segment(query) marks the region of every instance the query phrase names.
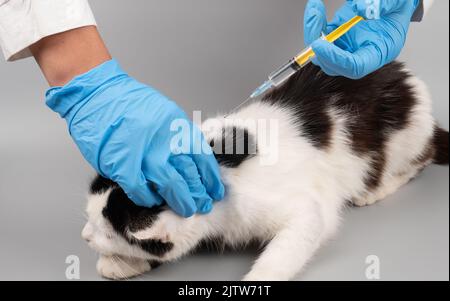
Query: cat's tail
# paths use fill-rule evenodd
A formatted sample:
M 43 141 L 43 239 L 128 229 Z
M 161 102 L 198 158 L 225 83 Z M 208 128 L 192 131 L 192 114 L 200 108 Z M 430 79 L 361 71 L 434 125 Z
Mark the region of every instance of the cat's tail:
M 439 127 L 436 127 L 435 129 L 433 142 L 435 149 L 434 163 L 440 165 L 449 165 L 449 132 Z

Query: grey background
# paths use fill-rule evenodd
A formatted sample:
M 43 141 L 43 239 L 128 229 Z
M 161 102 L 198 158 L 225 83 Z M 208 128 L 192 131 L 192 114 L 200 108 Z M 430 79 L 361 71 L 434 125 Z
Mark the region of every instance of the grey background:
M 174 99 L 189 112 L 200 109 L 211 114 L 232 109 L 273 70 L 303 47 L 301 26 L 305 1 L 293 0 L 150 0 L 119 1 L 115 0 L 92 0 L 91 4 L 103 35 L 112 53 L 130 74 L 158 88 Z M 65 123 L 45 106 L 43 96 L 47 86 L 33 59 L 12 63 L 0 62 L 0 280 L 65 280 L 66 256 L 74 254 L 81 259 L 81 280 L 100 280 L 95 271 L 96 256 L 80 238 L 87 187 L 93 172 L 80 155 L 67 133 Z M 369 208 L 349 209 L 339 235 L 320 251 L 304 273 L 298 276 L 298 280 L 365 280 L 365 258 L 373 253 L 381 258 L 381 276 L 383 280 L 449 280 L 449 169 L 440 167 L 431 167 L 418 179 L 387 200 Z M 449 128 L 449 1 L 438 0 L 424 22 L 412 26 L 408 42 L 401 59 L 429 85 L 434 98 L 435 116 L 445 128 Z M 162 267 L 140 279 L 163 280 L 238 280 L 248 271 L 256 255 L 252 250 L 238 253 L 214 254 L 202 253 Z M 332 12 L 341 1 L 327 1 L 328 6 Z

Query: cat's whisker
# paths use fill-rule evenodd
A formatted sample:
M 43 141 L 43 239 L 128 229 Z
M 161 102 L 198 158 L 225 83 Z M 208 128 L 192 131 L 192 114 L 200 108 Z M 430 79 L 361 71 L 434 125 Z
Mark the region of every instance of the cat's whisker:
M 135 275 L 139 275 L 141 273 L 135 269 L 127 262 L 119 256 L 113 256 L 113 259 L 116 263 L 118 267 L 120 267 L 119 263 L 120 263 L 128 267 Z M 122 279 L 127 281 L 131 280 L 131 276 L 126 276 L 122 269 L 118 268 L 121 278 Z

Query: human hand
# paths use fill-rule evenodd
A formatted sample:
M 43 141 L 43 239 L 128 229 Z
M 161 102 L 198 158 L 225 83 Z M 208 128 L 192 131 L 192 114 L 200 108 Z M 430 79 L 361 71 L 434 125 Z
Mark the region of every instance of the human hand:
M 138 82 L 123 72 L 114 60 L 110 60 L 84 74 L 76 77 L 65 86 L 52 88 L 47 93 L 47 105 L 67 121 L 70 133 L 84 157 L 101 175 L 117 182 L 137 205 L 149 207 L 160 205 L 165 201 L 177 214 L 188 217 L 196 213 L 207 213 L 211 211 L 213 200 L 221 200 L 224 196 L 224 187 L 220 178 L 219 166 L 210 148 L 199 131 L 176 104 L 152 88 Z M 182 132 L 177 130 L 182 126 Z
M 324 72 L 331 76 L 343 76 L 353 79 L 359 79 L 373 72 L 396 59 L 404 46 L 412 17 L 419 3 L 419 0 L 396 0 L 382 1 L 348 0 L 337 12 L 331 23 L 327 23 L 325 6 L 322 0 L 309 0 L 305 9 L 304 28 L 305 44 L 311 46 L 316 55 L 312 62 L 320 67 Z M 333 44 L 320 39 L 323 31 L 326 35 L 356 15 L 359 15 L 367 19 L 359 23 L 340 39 Z M 379 3 L 379 7 L 374 7 L 375 3 Z

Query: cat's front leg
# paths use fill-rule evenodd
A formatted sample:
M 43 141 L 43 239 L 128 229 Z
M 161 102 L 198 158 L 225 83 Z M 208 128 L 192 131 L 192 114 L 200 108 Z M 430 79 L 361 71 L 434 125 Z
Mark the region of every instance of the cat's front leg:
M 308 219 L 293 221 L 273 238 L 264 251 L 254 264 L 250 272 L 244 277 L 243 281 L 286 281 L 292 279 L 295 275 L 299 273 L 304 266 L 311 258 L 320 245 L 322 240 L 323 224 L 319 215 Z
M 138 276 L 147 272 L 151 270 L 151 264 L 146 260 L 134 258 L 127 258 L 120 256 L 105 256 L 101 255 L 97 263 L 97 271 L 102 277 L 115 280 L 126 279 Z

